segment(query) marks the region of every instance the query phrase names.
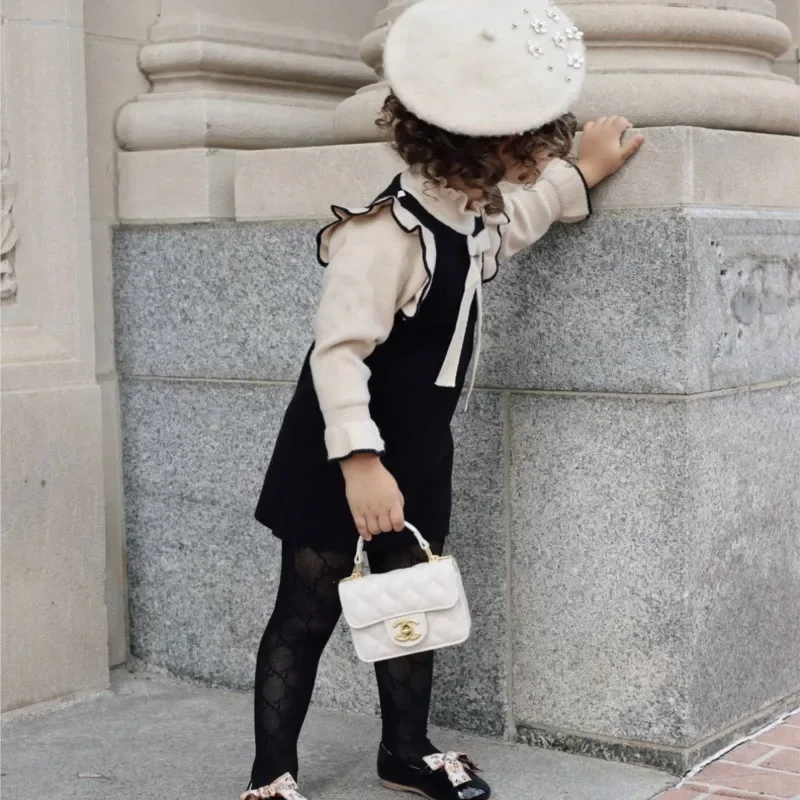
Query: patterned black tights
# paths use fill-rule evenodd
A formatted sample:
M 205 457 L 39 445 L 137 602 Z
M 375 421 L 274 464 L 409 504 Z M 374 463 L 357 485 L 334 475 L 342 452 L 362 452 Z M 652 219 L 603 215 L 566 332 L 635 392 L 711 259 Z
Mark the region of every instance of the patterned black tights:
M 265 786 L 287 771 L 298 777 L 297 744 L 312 696 L 320 657 L 341 615 L 337 583 L 352 571 L 352 555 L 334 552 L 320 552 L 284 543 L 280 582 L 274 610 L 261 641 L 257 661 L 255 683 L 255 731 L 256 753 L 251 779 L 254 788 Z M 412 761 L 436 751 L 426 736 L 432 684 L 433 653 L 423 653 L 379 663 L 376 668 L 383 723 L 383 741 L 389 750 L 401 758 Z M 377 573 L 407 567 L 425 559 L 416 544 L 411 548 L 397 552 L 373 553 L 370 557 L 371 570 Z M 432 551 L 441 555 L 442 542 L 431 542 Z

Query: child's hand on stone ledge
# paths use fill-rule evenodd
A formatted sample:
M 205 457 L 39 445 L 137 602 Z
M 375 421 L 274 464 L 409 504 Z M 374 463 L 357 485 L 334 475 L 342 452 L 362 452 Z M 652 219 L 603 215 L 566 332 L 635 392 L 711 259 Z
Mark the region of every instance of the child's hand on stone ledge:
M 632 128 L 632 124 L 622 116 L 611 116 L 588 122 L 585 126 L 579 143 L 579 156 L 577 164 L 590 188 L 595 186 L 619 170 L 640 148 L 645 140 L 643 134 L 637 134 L 623 143 L 623 137 L 626 131 Z

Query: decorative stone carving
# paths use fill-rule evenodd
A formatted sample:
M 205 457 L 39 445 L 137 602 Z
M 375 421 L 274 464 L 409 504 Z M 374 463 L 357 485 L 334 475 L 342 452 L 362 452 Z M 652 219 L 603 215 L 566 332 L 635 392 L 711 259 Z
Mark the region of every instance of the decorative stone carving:
M 222 19 L 199 11 L 165 14 L 151 30 L 150 41 L 139 53 L 139 67 L 152 84 L 152 91 L 136 98 L 121 109 L 116 125 L 119 143 L 124 149 L 133 151 L 202 148 L 256 149 L 330 144 L 334 142 L 333 115 L 338 103 L 371 80 L 370 70 L 358 60 L 355 46 L 348 42 L 315 42 L 311 29 L 291 32 L 269 26 L 268 3 L 251 9 L 255 17 Z
M 624 113 L 639 127 L 687 126 L 795 135 L 800 132 L 800 88 L 788 78 L 773 72 L 774 60 L 785 52 L 791 41 L 789 29 L 775 18 L 775 5 L 768 0 L 731 0 L 723 5 L 716 0 L 674 3 L 669 0 L 562 0 L 563 7 L 587 38 L 589 74 L 586 88 L 576 111 L 581 122 L 608 113 Z M 376 71 L 379 80 L 344 101 L 336 111 L 335 128 L 338 140 L 344 143 L 375 141 L 382 135 L 373 123 L 389 88 L 383 79 L 381 64 L 382 47 L 389 25 L 413 0 L 391 0 L 377 17 L 375 28 L 361 42 L 362 60 Z
M 10 154 L 7 142 L 3 134 L 0 144 L 0 159 L 2 163 L 2 243 L 0 247 L 0 299 L 4 302 L 15 300 L 17 292 L 17 285 L 14 261 L 14 252 L 17 239 L 17 235 L 13 217 L 13 210 L 16 193 L 16 182 L 10 164 Z

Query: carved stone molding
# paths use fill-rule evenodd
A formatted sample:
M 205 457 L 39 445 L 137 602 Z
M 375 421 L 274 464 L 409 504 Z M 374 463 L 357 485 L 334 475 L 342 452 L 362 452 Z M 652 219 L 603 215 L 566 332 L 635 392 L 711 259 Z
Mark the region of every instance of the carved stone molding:
M 117 134 L 121 146 L 128 150 L 162 150 L 197 147 L 212 148 L 254 149 L 327 144 L 334 142 L 333 116 L 338 103 L 371 80 L 371 71 L 358 60 L 354 46 L 349 53 L 342 44 L 330 43 L 314 44 L 313 40 L 266 31 L 262 38 L 254 38 L 251 31 L 222 27 L 218 20 L 213 26 L 179 24 L 174 21 L 153 26 L 150 43 L 141 48 L 139 66 L 152 84 L 152 90 L 123 107 L 117 119 Z
M 3 134 L 0 143 L 0 159 L 2 163 L 2 242 L 0 246 L 0 299 L 4 302 L 12 301 L 16 298 L 17 290 L 17 285 L 14 260 L 14 253 L 17 240 L 17 234 L 13 217 L 16 192 L 16 181 L 10 165 L 10 154 L 8 144 Z
M 374 23 L 375 27 L 361 40 L 360 53 L 363 62 L 376 73 L 378 80 L 360 89 L 353 95 L 342 102 L 335 111 L 334 128 L 337 140 L 342 143 L 356 143 L 374 141 L 381 139 L 381 132 L 374 124 L 389 89 L 388 84 L 383 78 L 382 56 L 384 43 L 391 23 L 401 15 L 403 11 L 418 0 L 389 0 L 385 9 L 378 13 Z
M 694 0 L 690 3 L 667 0 L 564 0 L 563 7 L 585 32 L 589 53 L 589 75 L 584 93 L 575 111 L 582 122 L 603 114 L 622 113 L 640 127 L 689 126 L 795 135 L 800 134 L 800 87 L 772 70 L 775 61 L 790 46 L 790 30 L 775 18 L 775 5 L 767 0 L 730 0 L 723 9 L 716 0 Z M 377 72 L 379 80 L 344 101 L 336 111 L 335 126 L 338 140 L 343 143 L 379 140 L 380 132 L 373 124 L 389 86 L 382 80 L 381 53 L 389 23 L 416 0 L 392 0 L 378 16 L 375 29 L 361 41 L 362 59 Z

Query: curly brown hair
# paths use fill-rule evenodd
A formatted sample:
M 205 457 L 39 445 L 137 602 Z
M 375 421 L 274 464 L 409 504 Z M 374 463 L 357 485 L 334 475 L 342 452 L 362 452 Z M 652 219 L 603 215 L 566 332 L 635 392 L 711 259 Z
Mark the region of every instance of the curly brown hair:
M 392 146 L 408 165 L 420 167 L 423 175 L 433 184 L 440 185 L 455 177 L 469 189 L 480 190 L 488 213 L 493 214 L 503 212 L 503 199 L 498 185 L 506 175 L 507 167 L 500 155 L 502 148 L 507 157 L 526 168 L 522 176 L 525 183 L 533 183 L 539 176 L 535 161 L 543 156 L 562 158 L 569 157 L 577 127 L 575 115 L 567 114 L 538 129 L 507 137 L 474 137 L 450 132 L 421 120 L 406 108 L 393 93 L 387 97 L 376 125 L 389 133 Z

